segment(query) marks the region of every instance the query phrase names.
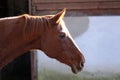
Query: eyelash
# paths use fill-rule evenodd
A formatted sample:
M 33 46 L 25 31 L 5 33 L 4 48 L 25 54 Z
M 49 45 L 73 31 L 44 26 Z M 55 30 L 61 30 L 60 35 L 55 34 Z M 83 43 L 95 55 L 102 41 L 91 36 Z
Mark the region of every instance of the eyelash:
M 65 38 L 66 36 L 66 34 L 64 33 L 62 33 L 58 36 L 61 38 Z

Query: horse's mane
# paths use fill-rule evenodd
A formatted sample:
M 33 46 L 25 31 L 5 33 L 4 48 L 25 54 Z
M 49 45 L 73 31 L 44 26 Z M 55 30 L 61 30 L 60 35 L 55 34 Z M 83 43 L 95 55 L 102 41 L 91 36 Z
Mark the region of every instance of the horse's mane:
M 23 33 L 24 31 L 24 36 L 27 37 L 26 33 L 27 35 L 28 33 L 32 35 L 32 33 L 36 33 L 36 34 L 42 30 L 40 30 L 42 27 L 43 31 L 44 31 L 46 27 L 49 27 L 50 25 L 49 21 L 48 20 L 50 16 L 33 16 L 25 14 L 26 15 L 22 15 L 25 17 L 25 22 L 24 27 L 23 31 L 24 29 Z M 38 32 L 38 30 L 39 30 L 39 31 Z

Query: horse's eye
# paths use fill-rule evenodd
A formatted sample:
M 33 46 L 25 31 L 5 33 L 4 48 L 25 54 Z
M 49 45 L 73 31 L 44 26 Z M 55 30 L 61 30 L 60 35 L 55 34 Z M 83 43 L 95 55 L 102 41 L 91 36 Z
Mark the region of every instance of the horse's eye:
M 65 38 L 66 36 L 66 34 L 65 33 L 61 33 L 59 37 L 61 38 Z

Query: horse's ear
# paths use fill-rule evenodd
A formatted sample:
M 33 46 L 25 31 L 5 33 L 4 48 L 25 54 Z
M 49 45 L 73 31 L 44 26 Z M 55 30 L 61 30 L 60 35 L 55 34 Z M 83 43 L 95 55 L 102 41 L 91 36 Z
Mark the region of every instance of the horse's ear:
M 58 23 L 59 23 L 60 19 L 64 19 L 62 18 L 64 17 L 66 12 L 66 8 L 63 9 L 63 10 L 55 15 L 50 19 L 51 23 L 55 24 Z

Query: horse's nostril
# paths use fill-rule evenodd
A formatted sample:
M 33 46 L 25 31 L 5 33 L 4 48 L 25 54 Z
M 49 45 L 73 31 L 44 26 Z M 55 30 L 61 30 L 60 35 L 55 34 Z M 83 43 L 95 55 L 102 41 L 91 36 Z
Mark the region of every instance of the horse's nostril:
M 80 63 L 81 67 L 84 67 L 84 62 L 82 62 Z

